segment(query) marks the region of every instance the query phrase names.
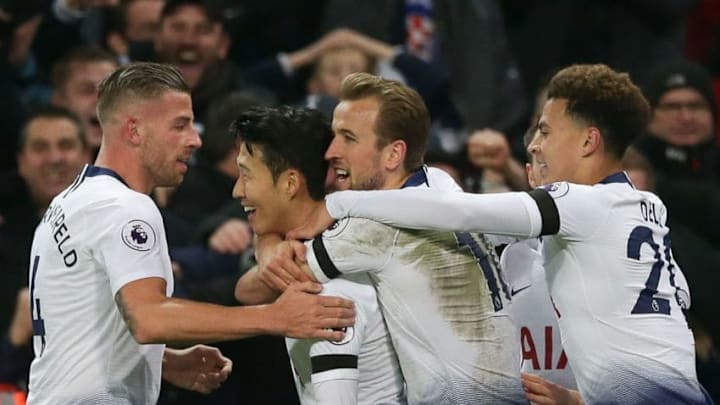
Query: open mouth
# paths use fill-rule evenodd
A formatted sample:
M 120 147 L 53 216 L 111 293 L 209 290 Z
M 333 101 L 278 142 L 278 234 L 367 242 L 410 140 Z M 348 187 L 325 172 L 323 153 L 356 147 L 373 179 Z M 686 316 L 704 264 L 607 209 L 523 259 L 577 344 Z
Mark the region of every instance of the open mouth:
M 200 59 L 200 55 L 198 51 L 194 49 L 184 49 L 177 53 L 177 58 L 178 64 L 186 65 L 190 65 L 198 63 Z
M 244 212 L 246 213 L 248 220 L 251 220 L 254 216 L 256 209 L 256 207 L 255 206 L 247 205 L 243 205 Z
M 337 168 L 334 169 L 336 180 L 336 181 L 341 183 L 347 181 L 349 177 L 349 171 L 345 169 Z

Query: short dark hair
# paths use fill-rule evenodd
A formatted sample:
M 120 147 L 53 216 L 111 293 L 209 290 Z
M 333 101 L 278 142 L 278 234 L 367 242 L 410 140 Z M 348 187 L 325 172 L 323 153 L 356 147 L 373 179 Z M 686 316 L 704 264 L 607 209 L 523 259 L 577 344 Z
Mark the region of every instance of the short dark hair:
M 17 148 L 17 152 L 21 153 L 27 144 L 28 136 L 27 130 L 32 122 L 38 119 L 66 119 L 72 122 L 77 128 L 79 138 L 83 148 L 88 148 L 87 138 L 86 140 L 84 125 L 78 116 L 74 113 L 66 108 L 53 105 L 46 105 L 33 110 L 26 119 L 22 127 L 18 141 Z
M 211 163 L 217 163 L 226 157 L 229 152 L 231 152 L 236 140 L 230 133 L 231 124 L 239 114 L 253 107 L 268 106 L 273 105 L 273 100 L 268 97 L 256 94 L 250 91 L 238 91 L 229 94 L 213 102 L 208 108 L 207 116 L 205 122 L 205 127 L 202 136 L 202 147 L 197 151 L 198 155 L 203 157 L 207 161 Z
M 117 69 L 100 83 L 98 93 L 97 114 L 99 120 L 102 124 L 110 110 L 119 104 L 127 102 L 129 98 L 139 98 L 143 99 L 156 98 L 168 91 L 176 91 L 190 94 L 190 90 L 178 68 L 168 64 L 145 62 L 135 62 L 123 66 Z
M 426 151 L 430 128 L 430 117 L 426 106 L 421 96 L 413 89 L 397 81 L 389 80 L 370 74 L 361 72 L 349 74 L 342 82 L 340 94 L 341 101 L 347 100 L 352 101 L 368 98 L 375 98 L 379 104 L 379 110 L 376 121 L 375 130 L 378 136 L 378 149 L 396 140 L 403 140 L 408 147 L 403 168 L 407 171 L 412 171 L 422 166 L 424 157 Z
M 607 150 L 620 160 L 629 145 L 644 131 L 649 119 L 649 106 L 641 91 L 631 80 L 628 74 L 616 72 L 605 65 L 573 65 L 558 72 L 551 80 L 548 86 L 548 99 L 567 99 L 566 113 L 571 117 L 584 123 L 599 128 Z
M 179 8 L 186 6 L 193 6 L 202 9 L 209 21 L 216 23 L 220 23 L 224 30 L 227 31 L 227 20 L 224 9 L 218 0 L 166 0 L 161 13 L 161 20 L 162 20 L 176 13 Z
M 74 64 L 81 64 L 107 62 L 117 66 L 118 62 L 113 54 L 101 48 L 94 46 L 85 45 L 74 48 L 63 55 L 61 59 L 53 65 L 51 75 L 52 85 L 56 90 L 64 86 L 70 76 Z
M 232 125 L 232 129 L 239 141 L 245 143 L 249 154 L 253 155 L 255 147 L 259 147 L 263 155 L 263 161 L 268 167 L 275 182 L 283 172 L 291 168 L 297 169 L 306 179 L 308 191 L 312 199 L 318 201 L 324 199 L 328 162 L 323 158 L 331 142 L 333 135 L 329 122 L 321 112 L 307 108 L 297 108 L 286 106 L 278 107 L 262 107 L 252 108 L 240 114 Z

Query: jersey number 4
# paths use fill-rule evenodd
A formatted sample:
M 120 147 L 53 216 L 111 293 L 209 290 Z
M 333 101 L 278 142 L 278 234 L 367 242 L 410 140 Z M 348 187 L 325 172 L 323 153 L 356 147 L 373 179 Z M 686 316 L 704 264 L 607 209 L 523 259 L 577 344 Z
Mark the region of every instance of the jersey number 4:
M 39 336 L 41 340 L 41 350 L 37 357 L 42 356 L 46 344 L 45 335 L 45 326 L 44 321 L 41 317 L 40 299 L 35 296 L 35 283 L 39 262 L 40 256 L 34 256 L 33 265 L 31 276 L 31 283 L 30 298 L 32 321 L 33 336 Z
M 670 283 L 672 287 L 676 288 L 674 277 L 674 266 L 671 254 L 671 246 L 669 234 L 664 237 L 662 246 L 656 242 L 653 236 L 652 230 L 644 226 L 637 226 L 632 231 L 629 238 L 627 246 L 627 257 L 636 260 L 640 260 L 640 252 L 643 244 L 650 246 L 653 252 L 655 261 L 653 263 L 648 279 L 646 280 L 645 287 L 641 292 L 630 314 L 670 314 L 670 301 L 664 298 L 654 297 L 658 292 L 658 287 L 663 267 L 666 267 L 670 275 Z

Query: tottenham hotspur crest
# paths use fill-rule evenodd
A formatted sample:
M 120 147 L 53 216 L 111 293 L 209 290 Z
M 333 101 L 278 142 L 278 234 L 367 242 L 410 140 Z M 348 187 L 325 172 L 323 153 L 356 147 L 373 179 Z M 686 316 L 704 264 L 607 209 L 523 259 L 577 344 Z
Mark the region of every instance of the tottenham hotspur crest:
M 354 329 L 352 326 L 351 326 L 340 328 L 335 328 L 332 330 L 344 332 L 345 334 L 344 338 L 340 341 L 328 341 L 331 343 L 335 345 L 343 345 L 348 343 L 353 339 L 354 335 Z
M 142 251 L 148 251 L 154 247 L 156 240 L 155 231 L 147 222 L 140 220 L 131 220 L 123 227 L 121 236 L 124 243 L 133 250 Z

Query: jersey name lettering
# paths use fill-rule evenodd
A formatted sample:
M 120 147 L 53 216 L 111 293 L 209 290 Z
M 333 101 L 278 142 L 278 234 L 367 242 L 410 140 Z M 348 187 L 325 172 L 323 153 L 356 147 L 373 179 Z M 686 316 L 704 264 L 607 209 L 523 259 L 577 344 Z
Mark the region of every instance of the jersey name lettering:
M 63 261 L 66 267 L 71 267 L 77 263 L 77 253 L 73 248 L 68 249 L 64 246 L 71 236 L 65 223 L 65 214 L 63 211 L 62 207 L 56 204 L 49 207 L 46 212 L 43 218 L 43 222 L 51 224 L 51 231 L 58 250 L 61 255 L 63 255 Z

